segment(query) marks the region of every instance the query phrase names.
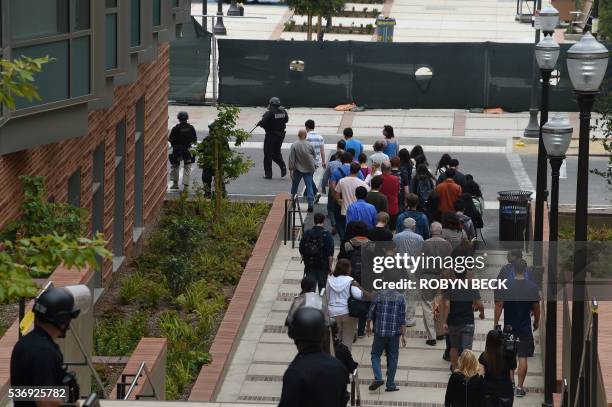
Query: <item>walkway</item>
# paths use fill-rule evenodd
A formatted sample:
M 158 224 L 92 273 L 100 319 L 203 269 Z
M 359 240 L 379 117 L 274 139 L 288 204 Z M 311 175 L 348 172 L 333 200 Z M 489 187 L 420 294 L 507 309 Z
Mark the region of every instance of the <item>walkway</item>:
M 243 336 L 240 341 L 216 401 L 223 402 L 277 403 L 281 392 L 283 372 L 296 354 L 295 346 L 287 336 L 284 321 L 293 297 L 299 292 L 299 283 L 304 271 L 297 249 L 291 249 L 290 244 L 280 248 L 262 289 Z M 396 379 L 401 390 L 395 393 L 369 392 L 367 387 L 372 377 L 370 358 L 371 338 L 360 339 L 353 346 L 354 357 L 360 364 L 362 405 L 392 406 L 442 406 L 448 377 L 448 363 L 441 359 L 443 348 L 442 341 L 434 348 L 424 345 L 422 319 L 419 319 L 417 326 L 408 330 L 408 346 L 400 350 L 400 363 Z M 542 371 L 540 362 L 539 345 L 536 345 L 536 355 L 532 360 L 526 383 L 529 393 L 527 397 L 516 402 L 515 406 L 540 406 L 542 401 Z M 479 354 L 484 348 L 484 335 L 493 326 L 491 304 L 489 300 L 486 320 L 477 322 L 474 348 Z M 492 274 L 499 269 L 503 260 L 503 253 L 489 253 Z

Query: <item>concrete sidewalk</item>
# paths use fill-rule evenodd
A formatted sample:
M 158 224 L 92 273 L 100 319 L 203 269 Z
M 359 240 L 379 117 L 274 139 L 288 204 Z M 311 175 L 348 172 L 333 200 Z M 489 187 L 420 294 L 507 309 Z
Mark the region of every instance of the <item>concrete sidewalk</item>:
M 459 145 L 481 145 L 488 140 L 504 140 L 521 137 L 529 120 L 528 112 L 495 114 L 489 113 L 472 113 L 464 110 L 442 109 L 374 109 L 361 112 L 338 112 L 331 108 L 313 108 L 295 107 L 288 110 L 289 120 L 286 132 L 290 135 L 296 134 L 298 129 L 303 128 L 305 120 L 311 119 L 315 121 L 317 131 L 324 136 L 341 135 L 344 127 L 352 127 L 356 137 L 380 137 L 384 125 L 394 126 L 395 136 L 401 141 L 419 137 L 455 139 Z M 172 128 L 177 112 L 183 110 L 189 112 L 191 123 L 199 130 L 206 130 L 209 122 L 216 117 L 217 109 L 212 106 L 190 106 L 170 105 L 169 110 L 170 120 L 168 125 Z M 237 126 L 250 131 L 260 119 L 265 111 L 265 107 L 242 107 Z M 559 112 L 563 117 L 568 117 L 574 128 L 574 137 L 578 136 L 578 112 Z M 253 135 L 263 135 L 263 129 L 258 127 L 253 131 Z M 597 137 L 601 137 L 601 131 L 592 132 Z M 551 112 L 551 117 L 557 112 Z M 595 114 L 591 123 L 596 119 Z M 267 101 L 262 99 L 262 104 Z
M 263 286 L 250 319 L 234 355 L 215 402 L 277 403 L 281 394 L 283 373 L 296 354 L 296 347 L 287 336 L 284 321 L 292 300 L 299 292 L 299 283 L 304 273 L 298 251 L 289 245 L 280 248 Z M 366 406 L 443 406 L 445 391 L 449 376 L 448 363 L 442 360 L 443 340 L 435 348 L 425 345 L 422 317 L 418 308 L 417 326 L 408 329 L 407 336 L 408 346 L 400 349 L 400 359 L 396 379 L 401 391 L 389 393 L 383 391 L 369 392 L 367 387 L 373 378 L 370 359 L 371 338 L 359 339 L 353 346 L 353 356 L 361 364 L 359 369 L 362 403 Z M 543 384 L 539 345 L 536 345 L 536 356 L 530 360 L 529 372 L 525 384 L 529 392 L 527 397 L 515 401 L 515 406 L 541 406 Z M 484 298 L 488 300 L 487 319 L 483 321 L 477 320 L 474 350 L 478 355 L 483 351 L 486 332 L 493 326 L 490 298 Z M 491 252 L 488 257 L 491 268 L 486 274 L 496 274 L 503 261 L 505 252 Z

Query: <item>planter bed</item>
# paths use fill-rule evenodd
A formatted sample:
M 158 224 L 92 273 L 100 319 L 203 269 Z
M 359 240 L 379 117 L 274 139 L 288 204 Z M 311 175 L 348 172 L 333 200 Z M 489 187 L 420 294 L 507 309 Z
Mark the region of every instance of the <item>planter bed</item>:
M 253 248 L 270 207 L 269 203 L 225 202 L 221 219 L 214 218 L 212 202 L 197 196 L 192 202 L 181 199 L 166 203 L 158 228 L 149 236 L 142 254 L 132 261 L 104 293 L 95 308 L 94 355 L 99 356 L 129 356 L 142 336 L 168 338 L 166 378 L 166 399 L 187 399 L 196 376 L 202 365 L 210 362 L 209 347 Z M 100 364 L 95 367 L 104 378 L 106 388 L 111 389 L 124 367 Z
M 370 35 L 375 32 L 375 27 L 370 24 L 362 26 L 333 26 L 331 31 L 326 31 L 326 34 L 355 34 Z M 287 32 L 307 32 L 306 26 L 300 25 L 286 24 L 284 31 Z M 316 27 L 313 27 L 313 35 L 317 36 L 316 35 Z

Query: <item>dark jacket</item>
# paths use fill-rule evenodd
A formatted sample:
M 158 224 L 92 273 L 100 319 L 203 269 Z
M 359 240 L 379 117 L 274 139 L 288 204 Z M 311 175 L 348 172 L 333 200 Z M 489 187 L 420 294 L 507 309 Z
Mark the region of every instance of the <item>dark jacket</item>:
M 329 262 L 328 258 L 334 255 L 334 241 L 331 233 L 321 226 L 315 226 L 305 232 L 300 242 L 299 250 L 304 260 L 305 266 L 307 269 L 318 270 L 329 270 Z M 322 238 L 322 250 L 317 258 L 309 259 L 306 258 L 305 247 L 311 239 L 318 239 Z
M 272 106 L 263 116 L 258 125 L 258 126 L 263 128 L 267 134 L 276 134 L 283 135 L 288 121 L 288 115 L 285 109 L 281 107 L 276 107 Z
M 173 149 L 172 153 L 169 158 L 173 165 L 179 164 L 181 159 L 187 162 L 192 162 L 193 158 L 190 151 L 189 151 L 192 145 L 197 143 L 197 137 L 195 129 L 192 125 L 186 122 L 182 122 L 174 126 L 171 131 L 169 138 L 169 141 Z
M 453 372 L 449 379 L 445 397 L 445 407 L 484 407 L 484 378 L 478 374 L 466 380 L 466 376 L 458 372 Z
M 308 353 L 299 353 L 288 367 L 283 377 L 283 385 L 279 407 L 345 407 L 348 400 L 346 388 L 348 381 L 348 374 L 342 363 L 337 359 L 323 352 L 312 352 Z

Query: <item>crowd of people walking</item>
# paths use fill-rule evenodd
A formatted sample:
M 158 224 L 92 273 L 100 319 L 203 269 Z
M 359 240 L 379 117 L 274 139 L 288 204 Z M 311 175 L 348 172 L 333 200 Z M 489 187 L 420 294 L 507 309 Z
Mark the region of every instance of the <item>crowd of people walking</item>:
M 441 358 L 450 362 L 450 374 L 445 401 L 445 406 L 496 407 L 512 406 L 514 397 L 525 397 L 524 382 L 527 370 L 527 360 L 534 352 L 532 328 L 537 330 L 539 319 L 539 301 L 537 285 L 528 278 L 528 269 L 521 253 L 509 252 L 508 263 L 500 272 L 500 277 L 510 280 L 509 292 L 496 294 L 492 318 L 498 324 L 503 313 L 505 322 L 511 321 L 515 336 L 520 338 L 518 349 L 513 353 L 507 350 L 508 338 L 503 329 L 493 329 L 487 334 L 485 351 L 477 358 L 472 349 L 475 332 L 475 311 L 480 319 L 485 319 L 485 310 L 478 289 L 432 290 L 385 290 L 369 291 L 362 287 L 362 247 L 372 242 L 387 242 L 392 251 L 413 256 L 463 257 L 472 255 L 483 224 L 484 202 L 480 186 L 472 175 L 463 173 L 457 158 L 444 153 L 435 167 L 430 166 L 422 147 L 403 148 L 396 139 L 391 126 L 384 126 L 381 138 L 372 144 L 373 153 L 368 156 L 362 143 L 348 127 L 327 161 L 322 137 L 316 133 L 314 120 L 308 120 L 291 147 L 288 165 L 292 181 L 291 195 L 297 195 L 300 183 L 303 179 L 310 213 L 323 194 L 327 194 L 326 213 L 314 213 L 314 227 L 305 232 L 299 247 L 304 263 L 306 285 L 324 296 L 328 317 L 335 320 L 336 328 L 335 340 L 345 345 L 350 353 L 353 344 L 366 336 L 373 336 L 371 360 L 374 379 L 368 387 L 372 392 L 384 385 L 387 392 L 400 390 L 395 380 L 401 345 L 405 346 L 408 329 L 417 325 L 417 307 L 422 309 L 425 345 L 435 347 L 441 339 L 446 345 Z M 447 269 L 435 265 L 418 269 L 419 278 L 472 279 L 474 272 Z M 531 292 L 530 301 L 517 301 L 509 294 L 513 292 Z M 387 360 L 385 378 L 380 364 L 383 354 Z M 322 171 L 321 181 L 317 186 L 313 174 Z M 334 235 L 339 239 L 339 249 L 335 254 Z M 330 231 L 325 228 L 326 214 L 331 226 Z M 514 373 L 518 366 L 518 381 L 515 386 Z

